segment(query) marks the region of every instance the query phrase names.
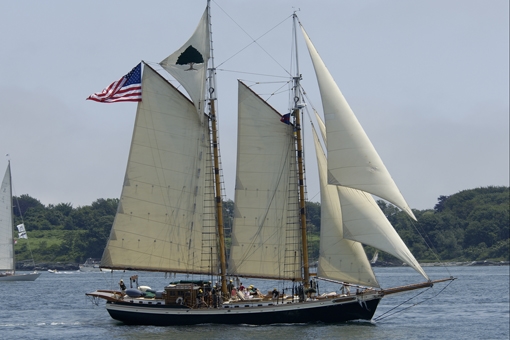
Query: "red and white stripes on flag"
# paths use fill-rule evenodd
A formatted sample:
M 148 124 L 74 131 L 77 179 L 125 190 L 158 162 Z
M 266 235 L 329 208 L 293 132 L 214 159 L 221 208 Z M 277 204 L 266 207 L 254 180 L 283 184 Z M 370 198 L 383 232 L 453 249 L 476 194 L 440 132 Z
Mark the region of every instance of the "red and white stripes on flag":
M 107 87 L 101 92 L 90 95 L 87 99 L 99 102 L 107 103 L 127 101 L 134 102 L 138 102 L 142 100 L 141 73 L 141 63 L 140 63 L 127 74 Z

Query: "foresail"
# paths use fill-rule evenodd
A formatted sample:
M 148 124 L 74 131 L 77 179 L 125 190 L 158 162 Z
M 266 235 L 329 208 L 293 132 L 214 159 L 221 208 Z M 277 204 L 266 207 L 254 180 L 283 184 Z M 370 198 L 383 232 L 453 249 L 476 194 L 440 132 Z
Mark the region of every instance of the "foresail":
M 8 164 L 0 189 L 0 271 L 10 271 L 14 270 L 13 235 L 13 217 L 12 198 L 11 175 L 10 164 Z
M 314 134 L 314 139 L 317 158 L 321 191 L 321 220 L 320 249 L 317 274 L 320 277 L 356 284 L 374 287 L 379 287 L 379 286 L 370 264 L 361 244 L 344 238 L 343 222 L 342 221 L 343 213 L 340 208 L 340 203 L 336 190 L 336 186 L 327 184 L 326 177 L 327 169 L 326 158 L 321 145 L 314 129 L 312 129 Z
M 235 192 L 235 200 L 234 223 L 232 233 L 232 243 L 228 267 L 230 275 L 275 278 L 301 279 L 301 242 L 298 215 L 298 194 L 295 159 L 296 152 L 292 126 L 280 122 L 281 116 L 264 101 L 239 81 L 237 168 Z
M 327 135 L 329 141 L 327 149 L 328 177 L 328 183 L 365 191 L 387 200 L 396 205 L 414 219 L 414 215 L 394 182 L 378 154 L 325 65 L 310 40 L 303 27 L 301 27 L 315 70 L 321 94 Z
M 207 73 L 207 67 L 210 54 L 210 38 L 209 15 L 207 7 L 195 31 L 188 41 L 179 49 L 162 61 L 160 65 L 172 75 L 185 89 L 194 103 L 197 109 L 199 119 L 203 120 L 203 116 L 205 100 L 205 88 Z
M 180 92 L 149 66 L 145 65 L 142 82 L 143 89 L 142 100 L 138 105 L 131 147 L 120 202 L 108 243 L 101 261 L 101 266 L 109 268 L 178 272 L 187 273 L 215 273 L 218 265 L 213 193 L 212 189 L 212 170 L 208 167 L 210 159 L 210 142 L 207 122 L 202 122 L 197 115 L 195 106 Z
M 407 247 L 383 213 L 371 195 L 359 190 L 337 186 L 338 192 L 340 200 L 343 218 L 344 228 L 344 238 L 356 241 L 374 247 L 398 258 L 410 266 L 428 280 L 429 278 Z
M 344 238 L 359 242 L 381 250 L 398 258 L 410 266 L 427 279 L 428 277 L 379 207 L 371 195 L 362 191 L 341 186 L 337 186 L 338 194 L 342 215 Z M 320 116 L 316 112 L 316 118 L 324 141 L 327 145 L 327 140 L 325 134 L 325 126 L 323 121 Z

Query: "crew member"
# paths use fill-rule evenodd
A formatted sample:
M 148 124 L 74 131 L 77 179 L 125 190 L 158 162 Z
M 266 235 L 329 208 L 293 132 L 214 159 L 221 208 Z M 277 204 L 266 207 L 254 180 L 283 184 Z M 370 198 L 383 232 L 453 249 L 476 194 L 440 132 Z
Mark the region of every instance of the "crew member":
M 232 281 L 231 279 L 227 285 L 227 290 L 230 297 L 232 295 L 232 291 L 234 287 L 233 283 L 233 279 Z

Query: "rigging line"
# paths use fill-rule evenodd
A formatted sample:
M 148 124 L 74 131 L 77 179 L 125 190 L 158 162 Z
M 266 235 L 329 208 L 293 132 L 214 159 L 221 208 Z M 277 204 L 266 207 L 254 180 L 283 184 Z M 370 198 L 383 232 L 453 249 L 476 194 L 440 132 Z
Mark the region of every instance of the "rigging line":
M 444 291 L 453 281 L 454 280 L 452 280 L 435 295 L 425 299 L 405 308 L 395 312 L 388 315 L 386 315 L 386 314 L 411 300 L 432 288 L 432 287 L 428 288 L 428 289 L 423 291 L 407 300 L 391 309 L 384 313 L 380 316 L 374 319 L 374 321 L 378 321 L 388 317 L 392 316 L 422 303 L 436 297 Z
M 305 110 L 309 120 L 310 126 L 311 124 L 311 129 L 317 134 L 314 123 L 313 122 L 310 114 L 308 109 L 306 108 Z M 307 198 L 307 202 L 308 200 L 309 202 L 314 199 L 317 195 L 320 195 L 320 188 L 311 198 Z M 313 110 L 313 107 L 312 108 Z
M 430 250 L 432 250 L 433 255 L 435 256 L 437 260 L 444 268 L 451 277 L 451 273 L 445 263 L 442 262 L 438 255 L 438 253 L 436 249 L 433 245 L 430 239 L 426 233 L 425 232 L 426 239 L 420 232 L 417 226 L 412 219 L 408 217 L 409 219 L 414 228 L 418 233 Z M 427 238 L 428 240 L 430 242 L 427 242 Z
M 25 227 L 23 215 L 20 204 L 19 203 L 18 197 L 15 193 L 15 191 L 13 187 L 12 188 L 12 196 L 15 197 L 17 206 L 20 214 L 21 221 L 24 227 Z M 32 263 L 35 268 L 35 262 L 30 244 L 27 233 L 26 228 L 25 228 L 25 232 L 27 236 L 27 238 L 26 238 L 29 251 L 32 259 Z
M 384 316 L 392 311 L 406 303 L 420 295 L 432 288 L 430 286 L 428 289 L 424 290 L 413 296 L 408 299 L 409 300 L 404 301 L 398 305 L 397 305 L 384 313 L 375 319 L 373 320 L 375 321 L 383 319 L 383 316 Z M 411 307 L 417 305 L 415 304 L 406 308 L 391 314 L 387 315 L 385 318 L 389 316 L 393 315 Z M 424 299 L 422 302 L 425 301 Z
M 308 106 L 307 104 L 304 108 L 303 112 L 305 112 L 307 116 L 312 129 L 316 130 L 315 129 L 315 125 L 314 125 L 312 117 L 309 110 Z M 308 101 L 305 100 L 305 104 L 308 103 L 312 104 L 311 105 L 311 109 L 315 112 L 316 112 L 316 110 L 313 104 L 310 100 L 309 102 L 309 98 L 307 95 L 306 91 L 304 91 L 304 88 L 300 85 L 304 99 L 307 99 Z M 311 198 L 307 197 L 307 201 L 310 201 L 318 195 L 320 194 L 320 190 L 318 190 Z
M 302 85 L 301 88 L 304 98 L 306 98 L 308 102 L 311 106 L 312 110 L 316 111 L 314 112 L 319 112 L 316 108 L 316 106 L 312 101 L 310 97 L 308 95 L 306 91 Z
M 239 79 L 245 83 L 252 83 L 254 84 L 248 86 L 251 87 L 257 85 L 277 84 L 282 84 L 286 85 L 291 82 L 289 81 L 279 81 L 269 82 L 255 81 L 247 79 L 241 79 L 243 78 Z M 285 92 L 288 92 L 288 90 L 285 90 Z M 281 90 L 281 87 L 280 88 Z
M 283 84 L 285 85 L 283 85 L 271 93 L 267 99 L 265 99 L 266 102 L 270 100 L 269 99 L 275 95 L 280 93 L 284 93 L 288 91 L 284 90 L 286 91 L 282 91 L 281 90 L 291 81 L 288 81 Z M 261 84 L 262 83 L 257 83 L 253 85 Z M 280 91 L 281 91 L 282 92 L 278 92 Z
M 271 77 L 288 79 L 288 76 L 282 76 L 267 74 L 250 72 L 233 70 L 223 69 L 217 69 L 217 71 L 229 72 L 233 73 L 248 74 L 254 75 L 261 76 Z
M 233 58 L 253 44 L 255 43 L 279 66 L 288 74 L 290 74 L 273 56 L 262 47 L 257 41 L 272 31 L 290 18 L 292 18 L 292 15 L 287 17 L 279 23 L 256 39 L 255 39 L 239 24 L 215 1 L 214 2 L 224 13 L 228 17 L 252 40 L 252 42 L 234 54 L 229 58 L 228 58 L 217 66 L 218 67 L 224 64 Z
M 176 88 L 178 89 L 182 89 L 183 87 L 170 73 L 161 67 L 161 64 L 158 62 L 143 60 L 143 62 L 151 67 L 155 70 L 157 74 L 170 83 Z M 183 91 L 180 92 L 188 98 L 189 98 L 186 91 L 182 92 Z M 163 73 L 159 71 L 164 71 L 164 73 Z

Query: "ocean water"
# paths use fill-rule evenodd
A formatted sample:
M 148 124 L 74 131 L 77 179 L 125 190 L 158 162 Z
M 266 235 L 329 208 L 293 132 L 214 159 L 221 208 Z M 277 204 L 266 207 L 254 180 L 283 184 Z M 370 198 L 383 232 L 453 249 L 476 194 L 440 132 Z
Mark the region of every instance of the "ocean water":
M 466 266 L 444 268 L 434 267 L 425 268 L 432 279 L 454 276 L 458 278 L 444 290 L 445 284 L 436 284 L 434 288 L 385 297 L 380 304 L 372 322 L 353 322 L 333 325 L 315 324 L 255 326 L 243 325 L 203 325 L 174 327 L 128 326 L 111 319 L 104 307 L 104 300 L 96 304 L 85 293 L 100 289 L 116 289 L 120 278 L 127 282 L 133 272 L 97 272 L 93 273 L 67 272 L 56 274 L 45 272 L 34 282 L 0 282 L 2 292 L 0 314 L 0 339 L 171 339 L 280 339 L 390 339 L 394 340 L 431 339 L 510 339 L 509 266 L 478 267 Z M 381 286 L 389 287 L 420 281 L 420 277 L 414 274 L 410 268 L 374 268 Z M 139 285 L 148 285 L 158 290 L 173 279 L 161 273 L 134 273 L 139 275 Z M 262 290 L 273 290 L 275 282 L 246 280 L 245 285 L 254 284 Z M 320 293 L 337 289 L 337 285 L 321 282 Z

